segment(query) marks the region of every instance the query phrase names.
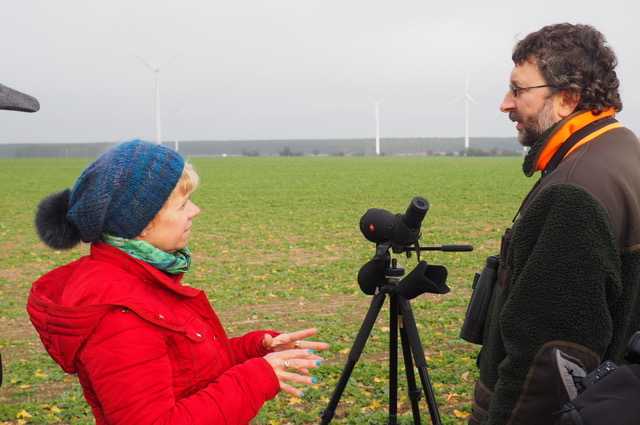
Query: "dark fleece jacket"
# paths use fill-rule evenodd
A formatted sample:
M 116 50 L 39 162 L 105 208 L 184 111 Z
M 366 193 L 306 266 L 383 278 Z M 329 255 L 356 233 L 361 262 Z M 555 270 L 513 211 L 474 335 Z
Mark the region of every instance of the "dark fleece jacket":
M 479 357 L 480 377 L 474 398 L 474 413 L 484 417 L 483 425 L 525 424 L 550 425 L 561 404 L 550 353 L 554 346 L 578 358 L 591 370 L 604 359 L 622 362 L 626 343 L 635 330 L 640 329 L 640 192 L 640 145 L 635 135 L 625 128 L 616 128 L 579 147 L 562 161 L 555 171 L 545 177 L 533 192 L 510 233 L 502 253 L 506 278 L 494 290 L 486 325 L 483 348 Z

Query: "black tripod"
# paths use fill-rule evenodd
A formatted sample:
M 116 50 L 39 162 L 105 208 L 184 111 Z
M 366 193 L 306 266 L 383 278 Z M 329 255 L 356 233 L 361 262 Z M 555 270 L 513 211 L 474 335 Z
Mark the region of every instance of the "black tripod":
M 386 281 L 377 287 L 372 302 L 349 354 L 347 362 L 327 408 L 319 414 L 323 424 L 327 424 L 332 420 L 341 395 L 362 352 L 382 306 L 388 293 L 390 300 L 389 385 L 389 425 L 397 425 L 398 346 L 398 328 L 400 333 L 410 401 L 412 406 L 414 424 L 421 424 L 420 412 L 418 404 L 422 396 L 422 391 L 416 384 L 413 361 L 418 369 L 422 387 L 425 392 L 432 423 L 436 425 L 442 425 L 427 368 L 427 363 L 409 300 L 423 292 L 446 293 L 450 290 L 444 283 L 446 276 L 446 268 L 439 266 L 429 266 L 423 261 L 400 283 L 401 278 L 404 274 L 404 268 L 398 265 L 394 258 L 391 266 L 384 271 Z M 418 290 L 408 281 L 405 285 L 405 280 L 415 280 L 417 276 L 422 282 Z M 441 279 L 439 283 L 434 282 Z

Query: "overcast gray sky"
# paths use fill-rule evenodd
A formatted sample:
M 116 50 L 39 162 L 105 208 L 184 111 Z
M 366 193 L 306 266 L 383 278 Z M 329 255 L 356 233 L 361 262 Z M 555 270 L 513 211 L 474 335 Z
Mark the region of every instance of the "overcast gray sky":
M 470 135 L 475 136 L 515 136 L 515 127 L 497 108 L 505 94 L 511 67 L 510 55 L 515 40 L 547 24 L 561 22 L 593 24 L 604 33 L 618 55 L 624 109 L 618 118 L 638 134 L 640 130 L 640 30 L 637 7 L 631 0 L 614 2 L 549 0 L 522 2 L 498 0 L 481 1 L 377 0 L 77 0 L 0 0 L 0 54 L 1 62 L 0 83 L 38 97 L 42 109 L 34 114 L 0 111 L 0 142 L 93 142 L 156 139 L 154 75 L 135 54 L 155 68 L 170 60 L 159 72 L 162 140 L 298 139 L 375 137 L 374 101 L 386 98 L 380 106 L 380 137 L 462 137 L 464 133 L 464 102 L 449 103 L 464 93 L 466 78 L 470 76 L 469 94 L 479 103 L 470 105 Z

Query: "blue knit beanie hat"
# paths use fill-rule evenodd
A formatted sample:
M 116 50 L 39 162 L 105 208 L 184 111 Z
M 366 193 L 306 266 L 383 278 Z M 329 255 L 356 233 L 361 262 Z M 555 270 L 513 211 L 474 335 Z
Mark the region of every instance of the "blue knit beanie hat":
M 179 153 L 165 146 L 134 140 L 119 145 L 109 150 L 83 171 L 72 190 L 68 189 L 54 194 L 46 198 L 39 204 L 35 222 L 39 237 L 49 246 L 56 249 L 69 249 L 81 242 L 94 242 L 104 233 L 125 238 L 132 238 L 139 235 L 161 209 L 175 187 L 184 169 L 185 160 Z

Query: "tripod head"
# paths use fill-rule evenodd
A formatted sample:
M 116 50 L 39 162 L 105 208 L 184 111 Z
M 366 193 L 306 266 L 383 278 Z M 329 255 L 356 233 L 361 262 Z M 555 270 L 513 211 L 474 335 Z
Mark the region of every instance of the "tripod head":
M 376 243 L 376 252 L 372 259 L 361 268 L 358 274 L 358 282 L 361 289 L 366 295 L 372 295 L 389 284 L 390 279 L 399 280 L 398 276 L 404 275 L 404 268 L 398 266 L 396 259 L 391 260 L 391 253 L 405 253 L 408 259 L 415 250 L 419 264 L 397 285 L 397 290 L 407 299 L 412 299 L 423 293 L 445 294 L 450 291 L 445 282 L 447 277 L 447 269 L 443 266 L 429 265 L 424 261 L 420 261 L 420 252 L 437 250 L 446 252 L 467 251 L 473 251 L 472 245 L 448 245 L 437 247 L 420 247 L 418 241 L 421 236 L 420 230 L 422 221 L 428 211 L 429 203 L 425 198 L 415 196 L 404 214 L 393 214 L 385 210 L 377 209 L 369 209 L 360 220 L 360 227 L 363 234 L 368 240 Z

